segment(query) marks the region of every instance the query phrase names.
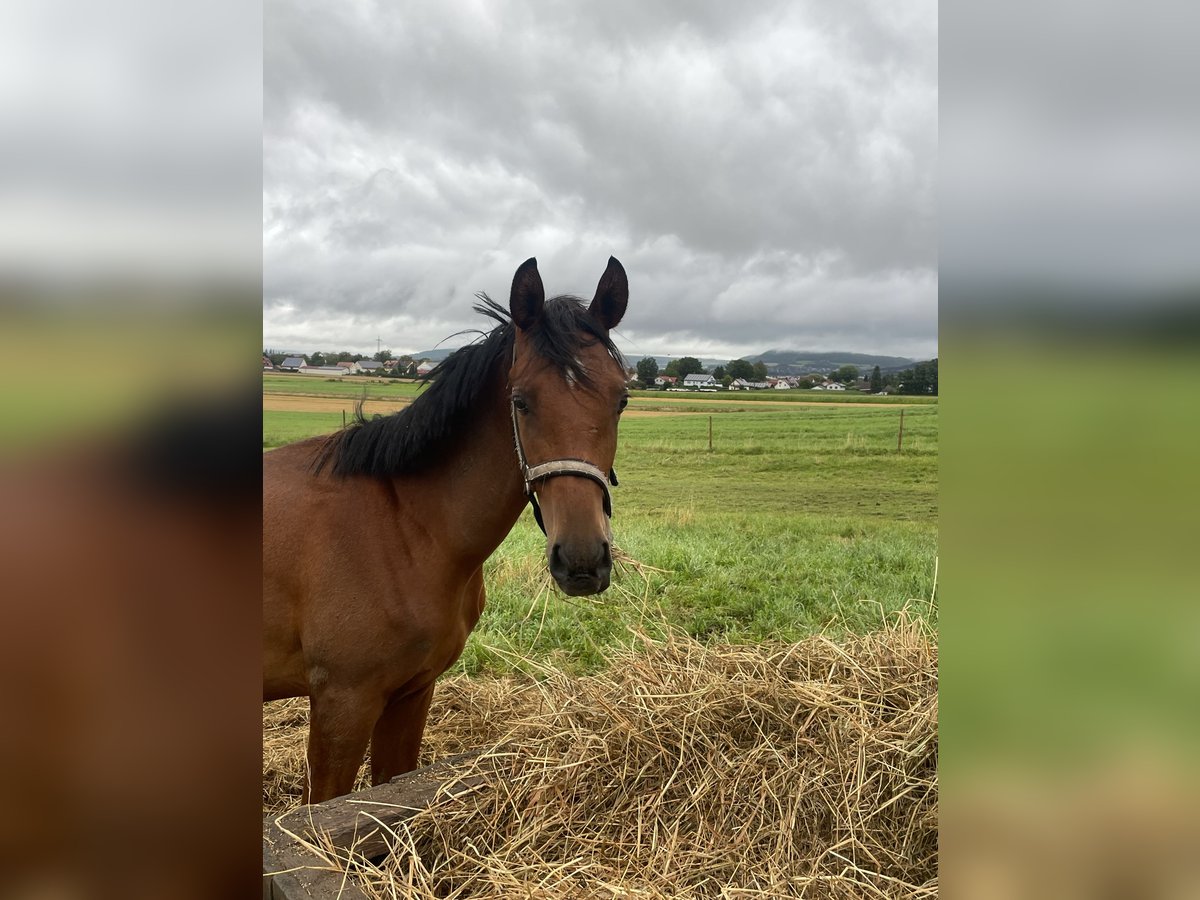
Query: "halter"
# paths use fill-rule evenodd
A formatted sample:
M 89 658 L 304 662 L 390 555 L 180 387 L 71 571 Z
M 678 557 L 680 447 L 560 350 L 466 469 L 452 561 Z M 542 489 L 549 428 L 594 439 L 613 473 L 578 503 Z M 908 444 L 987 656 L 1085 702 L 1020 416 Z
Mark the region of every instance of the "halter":
M 603 493 L 603 506 L 606 516 L 611 519 L 612 513 L 612 502 L 609 484 L 616 487 L 619 483 L 614 469 L 610 468 L 607 475 L 598 467 L 584 460 L 573 458 L 561 458 L 530 466 L 523 448 L 519 430 L 515 399 L 510 399 L 510 411 L 517 458 L 524 482 L 525 493 L 533 509 L 535 520 L 544 535 L 546 530 L 538 501 L 533 486 L 535 482 L 558 476 L 576 476 L 591 479 L 601 486 Z M 515 362 L 517 349 L 514 345 L 513 357 Z

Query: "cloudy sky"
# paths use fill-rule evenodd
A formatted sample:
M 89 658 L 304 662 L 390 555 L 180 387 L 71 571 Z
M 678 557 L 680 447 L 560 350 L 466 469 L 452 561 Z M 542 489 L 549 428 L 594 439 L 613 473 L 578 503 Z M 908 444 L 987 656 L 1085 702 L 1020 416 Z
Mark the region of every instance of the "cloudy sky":
M 483 323 L 469 310 L 476 290 L 505 301 L 514 269 L 535 255 L 548 292 L 590 295 L 611 253 L 629 272 L 632 299 L 618 341 L 633 359 L 648 354 L 732 357 L 775 348 L 858 351 L 926 358 L 937 354 L 937 5 L 930 0 L 855 3 L 610 2 L 603 4 L 548 4 L 526 0 L 384 4 L 267 1 L 264 13 L 263 260 L 264 346 L 278 349 L 375 351 L 377 337 L 398 353 L 432 348 L 453 332 Z

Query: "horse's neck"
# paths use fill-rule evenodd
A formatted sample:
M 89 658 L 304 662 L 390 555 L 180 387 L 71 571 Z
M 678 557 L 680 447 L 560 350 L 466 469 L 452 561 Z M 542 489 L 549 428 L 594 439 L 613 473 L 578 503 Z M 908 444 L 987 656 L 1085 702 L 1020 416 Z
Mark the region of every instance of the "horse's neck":
M 428 474 L 428 486 L 437 493 L 442 529 L 447 548 L 463 561 L 473 567 L 480 565 L 497 548 L 514 526 L 527 502 L 522 478 L 516 456 L 510 414 L 503 391 L 498 388 L 490 393 L 452 450 L 448 450 L 442 463 Z

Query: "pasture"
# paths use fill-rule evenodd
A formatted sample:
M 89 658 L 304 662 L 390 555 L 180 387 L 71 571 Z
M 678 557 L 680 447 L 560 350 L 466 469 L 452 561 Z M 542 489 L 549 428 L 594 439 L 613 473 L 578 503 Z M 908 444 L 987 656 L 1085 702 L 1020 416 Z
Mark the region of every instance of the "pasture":
M 623 418 L 616 467 L 622 484 L 614 490 L 614 539 L 624 559 L 609 591 L 597 597 L 573 600 L 553 591 L 544 563 L 544 540 L 528 511 L 487 565 L 488 607 L 456 668 L 466 673 L 506 673 L 544 659 L 581 673 L 600 666 L 608 649 L 631 642 L 629 627 L 677 626 L 691 636 L 724 641 L 795 640 L 814 633 L 867 632 L 913 599 L 928 599 L 933 591 L 937 540 L 937 404 L 854 406 L 792 403 L 765 408 L 738 395 L 671 395 L 685 400 L 683 408 L 661 411 L 659 397 L 635 396 Z M 263 415 L 264 448 L 339 429 L 342 413 L 266 410 Z M 330 397 L 338 387 L 351 410 L 361 388 L 350 383 L 319 382 Z M 903 450 L 895 451 L 900 407 L 905 410 Z M 274 375 L 263 388 L 274 392 L 276 380 L 300 381 Z M 924 614 L 936 621 L 936 607 L 925 603 Z M 401 383 L 389 400 L 415 387 Z M 711 414 L 713 450 L 707 450 Z
M 336 873 L 347 872 L 368 896 L 525 896 L 537 884 L 536 896 L 724 896 L 742 887 L 748 896 L 936 896 L 937 887 L 937 707 L 936 604 L 938 420 L 937 399 L 887 398 L 890 403 L 811 401 L 751 395 L 672 394 L 636 393 L 621 422 L 613 523 L 618 562 L 610 589 L 598 597 L 570 598 L 555 590 L 544 560 L 545 541 L 528 510 L 486 566 L 488 605 L 461 658 L 436 690 L 421 764 L 448 760 L 465 750 L 484 750 L 487 765 L 519 761 L 513 774 L 463 801 L 441 801 L 392 831 L 398 848 L 371 859 L 328 845 L 309 846 Z M 303 777 L 307 702 L 296 698 L 264 707 L 264 812 L 276 814 L 296 807 Z M 311 390 L 311 408 L 270 408 L 278 377 L 264 378 L 263 449 L 340 428 L 343 414 L 326 406 L 339 396 L 351 411 L 361 385 L 284 377 Z M 415 385 L 368 385 L 367 415 L 413 396 Z M 903 450 L 895 449 L 901 408 L 904 412 Z

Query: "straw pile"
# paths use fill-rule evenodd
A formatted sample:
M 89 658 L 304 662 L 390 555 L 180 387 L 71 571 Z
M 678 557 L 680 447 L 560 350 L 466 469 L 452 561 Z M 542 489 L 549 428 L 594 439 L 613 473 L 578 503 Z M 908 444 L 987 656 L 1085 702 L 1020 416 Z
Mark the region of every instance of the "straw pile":
M 392 854 L 374 864 L 330 849 L 332 863 L 350 871 L 369 894 L 385 897 L 673 898 L 678 897 L 928 897 L 937 893 L 937 657 L 926 626 L 904 617 L 882 632 L 840 643 L 817 637 L 794 645 L 706 646 L 678 635 L 617 656 L 603 673 L 578 679 L 551 672 L 538 681 L 452 679 L 440 686 L 434 702 L 440 713 L 427 732 L 431 758 L 483 746 L 508 774 L 468 796 L 437 803 L 400 828 Z

